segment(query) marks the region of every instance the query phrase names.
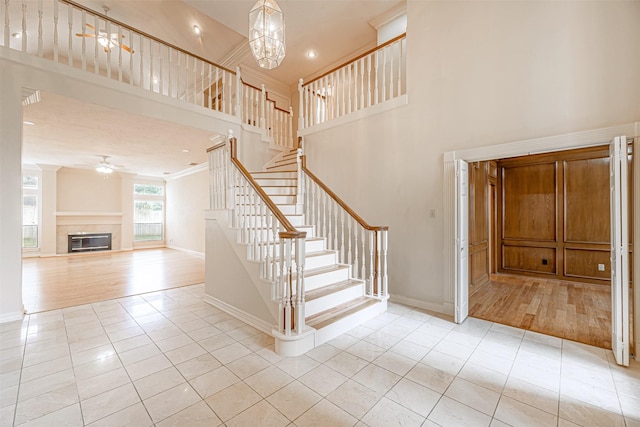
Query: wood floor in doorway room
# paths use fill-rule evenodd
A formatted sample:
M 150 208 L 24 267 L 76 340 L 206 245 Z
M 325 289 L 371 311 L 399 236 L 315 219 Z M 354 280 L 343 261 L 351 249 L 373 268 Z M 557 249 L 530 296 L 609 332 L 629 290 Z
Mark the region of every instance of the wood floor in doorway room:
M 611 348 L 611 295 L 609 286 L 501 274 L 491 276 L 491 282 L 469 291 L 470 316 L 482 319 L 609 349 Z

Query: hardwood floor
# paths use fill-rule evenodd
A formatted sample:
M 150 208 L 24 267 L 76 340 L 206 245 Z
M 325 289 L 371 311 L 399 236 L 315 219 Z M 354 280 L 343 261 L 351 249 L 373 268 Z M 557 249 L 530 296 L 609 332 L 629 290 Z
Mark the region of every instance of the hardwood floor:
M 162 248 L 120 252 L 101 252 L 42 258 L 23 258 L 23 300 L 27 312 L 31 313 L 56 309 L 160 290 L 195 284 L 204 282 L 204 259 L 199 256 L 176 250 Z
M 586 284 L 581 283 L 501 274 L 491 276 L 490 282 L 475 289 L 470 289 L 470 316 L 584 343 L 607 349 L 611 349 L 611 295 L 610 286 Z

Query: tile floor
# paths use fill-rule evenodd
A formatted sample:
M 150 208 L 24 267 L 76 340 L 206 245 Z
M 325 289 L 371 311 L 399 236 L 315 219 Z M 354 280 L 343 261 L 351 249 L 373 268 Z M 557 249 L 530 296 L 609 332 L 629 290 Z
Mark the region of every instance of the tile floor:
M 204 285 L 197 285 L 31 315 L 22 321 L 0 325 L 0 426 L 22 425 L 49 426 L 289 426 L 576 426 L 640 426 L 640 364 L 634 362 L 631 368 L 616 367 L 609 351 L 471 318 L 459 326 L 406 306 L 391 303 L 388 312 L 298 358 L 283 358 L 273 353 L 273 339 L 201 301 Z

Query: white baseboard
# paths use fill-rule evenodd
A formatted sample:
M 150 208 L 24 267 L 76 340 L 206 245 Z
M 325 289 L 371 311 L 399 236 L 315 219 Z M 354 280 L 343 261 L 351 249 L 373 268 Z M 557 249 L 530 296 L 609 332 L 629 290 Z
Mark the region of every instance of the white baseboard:
M 23 311 L 18 311 L 14 312 L 6 313 L 0 315 L 0 324 L 5 323 L 22 320 L 24 316 L 24 315 Z
M 390 302 L 398 303 L 431 311 L 448 315 L 453 315 L 453 310 L 451 310 L 444 304 L 436 304 L 422 301 L 402 296 L 394 295 L 390 295 Z
M 179 247 L 171 246 L 166 246 L 166 248 L 176 250 L 194 255 L 204 259 L 205 257 L 205 253 L 188 249 Z
M 274 325 L 267 322 L 226 303 L 212 296 L 205 294 L 203 297 L 203 301 L 217 308 L 218 308 L 236 318 L 270 336 L 274 336 L 272 332 Z

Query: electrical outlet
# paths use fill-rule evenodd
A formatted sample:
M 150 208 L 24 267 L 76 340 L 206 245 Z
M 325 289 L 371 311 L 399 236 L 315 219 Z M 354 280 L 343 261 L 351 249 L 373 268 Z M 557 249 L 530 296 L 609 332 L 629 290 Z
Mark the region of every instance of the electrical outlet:
M 605 271 L 605 264 L 598 264 L 598 271 Z

